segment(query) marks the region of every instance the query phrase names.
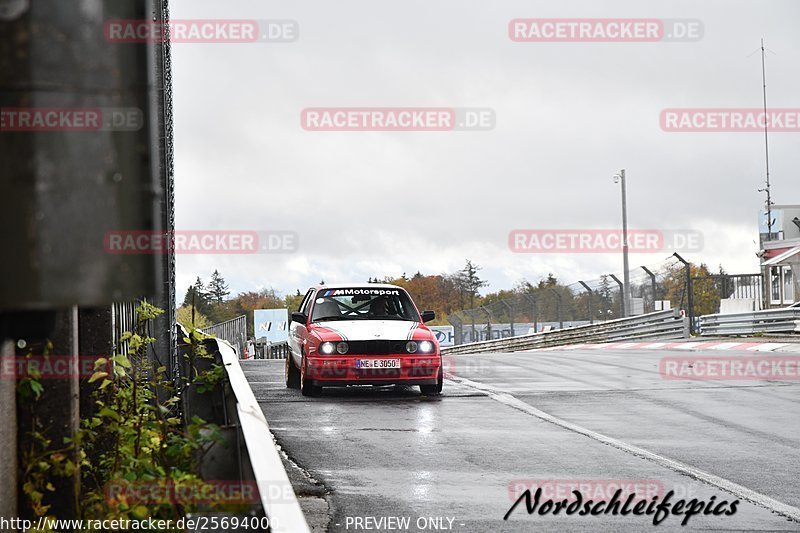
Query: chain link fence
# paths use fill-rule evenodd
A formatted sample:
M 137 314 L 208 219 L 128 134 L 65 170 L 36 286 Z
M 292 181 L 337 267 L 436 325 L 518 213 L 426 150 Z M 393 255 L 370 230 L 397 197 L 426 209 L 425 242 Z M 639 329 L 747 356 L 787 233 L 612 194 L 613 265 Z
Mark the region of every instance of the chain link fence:
M 581 280 L 565 285 L 551 277 L 534 284 L 525 283 L 516 288 L 512 294 L 502 298 L 484 297 L 480 306 L 448 314 L 448 321 L 453 325 L 456 344 L 491 340 L 608 321 L 628 316 L 634 316 L 675 308 L 686 309 L 689 303 L 686 267 L 677 257 L 671 256 L 655 264 L 634 268 L 629 271 L 630 295 L 627 312 L 623 300 L 624 274 L 610 273 L 593 279 Z

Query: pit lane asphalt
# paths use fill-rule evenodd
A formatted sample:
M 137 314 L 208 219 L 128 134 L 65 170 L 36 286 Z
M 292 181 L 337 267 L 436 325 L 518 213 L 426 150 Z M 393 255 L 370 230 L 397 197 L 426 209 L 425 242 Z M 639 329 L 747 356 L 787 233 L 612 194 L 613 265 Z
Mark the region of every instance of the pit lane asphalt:
M 662 379 L 657 368 L 660 357 L 688 353 L 651 350 L 566 350 L 456 356 L 447 362 L 454 379 L 446 381 L 442 397 L 423 398 L 416 388 L 327 389 L 320 398 L 307 398 L 283 386 L 283 361 L 243 361 L 244 370 L 276 438 L 290 457 L 329 490 L 330 531 L 365 531 L 355 527 L 355 517 L 410 517 L 410 531 L 433 529 L 417 529 L 417 519 L 440 518 L 456 532 L 489 531 L 800 531 L 800 523 L 748 501 L 741 501 L 735 516 L 694 516 L 681 528 L 682 517 L 670 516 L 655 528 L 651 516 L 576 516 L 527 514 L 522 503 L 506 522 L 503 517 L 513 503 L 511 492 L 516 485 L 554 479 L 563 486 L 582 481 L 596 488 L 606 482 L 638 482 L 676 491 L 673 499 L 736 500 L 732 494 L 669 467 L 543 419 L 494 398 L 475 384 L 570 423 L 735 483 L 792 508 L 800 508 L 800 381 L 675 381 Z M 721 355 L 709 352 L 695 352 L 691 355 Z

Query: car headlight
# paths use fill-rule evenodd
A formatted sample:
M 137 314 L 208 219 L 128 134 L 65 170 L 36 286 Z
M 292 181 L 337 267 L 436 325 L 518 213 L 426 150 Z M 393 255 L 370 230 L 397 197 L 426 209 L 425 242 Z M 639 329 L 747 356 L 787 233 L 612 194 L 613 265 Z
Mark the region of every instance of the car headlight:
M 432 353 L 434 349 L 434 345 L 433 342 L 425 340 L 426 341 L 421 341 L 418 345 L 419 351 L 423 353 Z
M 333 354 L 336 350 L 336 346 L 334 343 L 330 342 L 325 342 L 321 344 L 319 349 L 322 354 L 328 355 Z
M 347 353 L 349 349 L 348 343 L 344 342 L 338 342 L 336 346 L 336 350 L 339 354 L 343 355 Z
M 417 343 L 414 341 L 408 341 L 406 345 L 406 351 L 409 353 L 414 353 L 417 351 L 418 347 Z

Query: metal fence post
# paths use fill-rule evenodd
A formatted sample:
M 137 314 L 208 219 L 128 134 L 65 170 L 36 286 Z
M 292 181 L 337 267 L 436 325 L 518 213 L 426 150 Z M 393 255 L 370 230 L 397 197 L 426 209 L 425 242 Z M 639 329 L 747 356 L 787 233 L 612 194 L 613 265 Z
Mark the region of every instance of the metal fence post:
M 507 308 L 509 312 L 510 326 L 511 337 L 515 337 L 514 318 L 514 313 L 513 306 L 509 304 L 503 299 L 499 301 Z
M 694 314 L 693 291 L 692 278 L 691 274 L 690 263 L 676 252 L 672 254 L 685 266 L 686 272 L 686 280 L 687 302 L 689 321 L 690 334 L 694 332 Z
M 447 318 L 448 322 L 454 327 L 454 344 L 463 344 L 463 330 L 464 322 L 454 313 L 450 313 Z
M 556 296 L 557 313 L 559 322 L 559 329 L 563 329 L 562 302 L 562 295 L 558 291 L 553 288 L 549 288 Z
M 491 323 L 492 317 L 491 313 L 486 307 L 482 306 L 478 307 L 487 315 L 487 340 L 491 340 L 491 334 L 492 330 Z
M 538 331 L 538 321 L 537 304 L 537 300 L 535 296 L 529 293 L 525 293 L 524 295 L 526 299 L 531 303 L 532 315 L 533 326 L 534 332 Z
M 591 288 L 583 281 L 578 281 L 585 289 L 587 291 L 589 300 L 589 320 L 590 324 L 593 324 L 593 312 L 594 308 L 593 303 L 593 292 Z
M 653 304 L 653 311 L 655 311 L 655 302 L 657 298 L 657 286 L 656 277 L 654 273 L 649 270 L 646 266 L 641 266 L 641 267 L 651 279 L 652 294 Z
M 626 317 L 626 305 L 624 293 L 623 283 L 613 274 L 608 275 L 618 284 L 620 291 L 621 300 L 620 304 L 621 312 L 621 316 L 622 318 Z

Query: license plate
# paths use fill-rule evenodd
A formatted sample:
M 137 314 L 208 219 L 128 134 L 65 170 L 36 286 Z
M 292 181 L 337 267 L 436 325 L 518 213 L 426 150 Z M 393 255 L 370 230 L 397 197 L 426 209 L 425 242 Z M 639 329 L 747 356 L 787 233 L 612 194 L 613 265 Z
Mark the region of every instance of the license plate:
M 401 369 L 401 364 L 400 359 L 360 359 L 356 361 L 356 369 Z

